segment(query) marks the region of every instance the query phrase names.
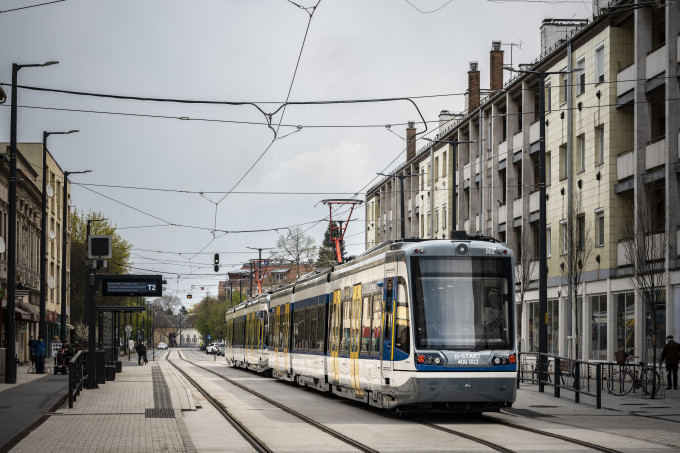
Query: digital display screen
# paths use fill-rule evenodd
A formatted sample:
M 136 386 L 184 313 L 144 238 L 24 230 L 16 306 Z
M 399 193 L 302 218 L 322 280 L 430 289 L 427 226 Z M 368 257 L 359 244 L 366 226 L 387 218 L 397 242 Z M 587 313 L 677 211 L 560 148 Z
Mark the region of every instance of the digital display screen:
M 162 296 L 162 276 L 158 275 L 101 275 L 102 285 L 102 296 L 137 296 L 158 297 Z

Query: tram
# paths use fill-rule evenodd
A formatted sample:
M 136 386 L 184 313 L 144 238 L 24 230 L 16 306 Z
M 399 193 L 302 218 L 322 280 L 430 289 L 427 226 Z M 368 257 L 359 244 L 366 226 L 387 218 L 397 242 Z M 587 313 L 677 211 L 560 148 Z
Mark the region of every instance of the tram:
M 479 413 L 509 407 L 516 400 L 517 354 L 514 314 L 514 253 L 492 238 L 458 232 L 452 240 L 407 240 L 381 244 L 348 262 L 304 277 L 292 284 L 246 302 L 228 311 L 226 318 L 228 335 L 225 356 L 228 365 L 269 373 L 275 378 L 293 382 L 381 408 L 398 411 L 431 410 Z

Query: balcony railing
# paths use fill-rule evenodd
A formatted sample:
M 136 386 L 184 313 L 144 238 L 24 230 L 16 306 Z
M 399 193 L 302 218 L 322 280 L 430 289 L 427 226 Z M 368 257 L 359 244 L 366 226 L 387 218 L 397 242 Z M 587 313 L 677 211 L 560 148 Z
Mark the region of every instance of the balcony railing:
M 529 136 L 530 145 L 540 140 L 540 125 L 539 121 L 536 121 L 530 125 Z
M 630 177 L 634 174 L 634 154 L 633 150 L 630 150 L 621 154 L 617 158 L 617 179 L 620 180 Z
M 507 205 L 503 205 L 498 208 L 498 220 L 499 224 L 506 223 L 507 221 Z
M 513 201 L 513 218 L 520 218 L 522 217 L 523 207 L 523 202 L 522 198 L 518 198 Z
M 665 138 L 661 138 L 648 144 L 645 149 L 645 169 L 648 170 L 664 164 L 665 160 L 664 158 L 665 142 Z
M 631 64 L 617 73 L 617 96 L 620 96 L 634 89 L 636 82 L 636 75 L 637 67 L 635 64 Z
M 530 211 L 531 213 L 539 211 L 540 207 L 540 191 L 536 191 L 531 193 L 529 199 Z
M 648 54 L 646 58 L 646 78 L 647 80 L 651 79 L 660 74 L 664 73 L 666 69 L 666 60 L 665 56 L 666 52 L 666 45 L 662 45 Z
M 513 136 L 513 139 L 512 144 L 513 150 L 518 150 L 523 148 L 524 142 L 524 135 L 522 131 L 519 132 Z

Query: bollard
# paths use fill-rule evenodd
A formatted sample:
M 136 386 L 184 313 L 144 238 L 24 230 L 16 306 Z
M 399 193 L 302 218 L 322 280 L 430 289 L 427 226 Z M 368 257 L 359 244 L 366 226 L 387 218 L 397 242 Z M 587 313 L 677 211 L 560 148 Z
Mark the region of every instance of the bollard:
M 596 373 L 597 386 L 596 387 L 596 403 L 597 409 L 601 409 L 601 388 L 602 368 L 602 364 L 597 364 Z

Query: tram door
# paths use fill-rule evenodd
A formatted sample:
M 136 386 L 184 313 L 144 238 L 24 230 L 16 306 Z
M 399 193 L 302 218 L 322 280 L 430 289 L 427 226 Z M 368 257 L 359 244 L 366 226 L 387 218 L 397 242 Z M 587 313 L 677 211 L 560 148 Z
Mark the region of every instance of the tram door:
M 329 338 L 331 358 L 331 379 L 334 383 L 339 381 L 339 357 L 341 313 L 341 290 L 337 289 L 333 294 L 333 298 L 330 316 L 331 323 L 330 328 Z
M 393 339 L 394 335 L 394 313 L 396 304 L 397 292 L 397 287 L 396 268 L 386 268 L 386 276 L 383 288 L 383 323 L 382 360 L 382 369 L 384 374 L 387 371 L 392 371 L 393 367 L 394 349 Z
M 349 346 L 350 360 L 350 366 L 351 386 L 355 391 L 358 396 L 363 395 L 363 391 L 360 390 L 359 369 L 360 332 L 361 324 L 361 312 L 362 290 L 361 284 L 353 286 L 353 291 L 351 304 L 350 327 L 350 342 Z

